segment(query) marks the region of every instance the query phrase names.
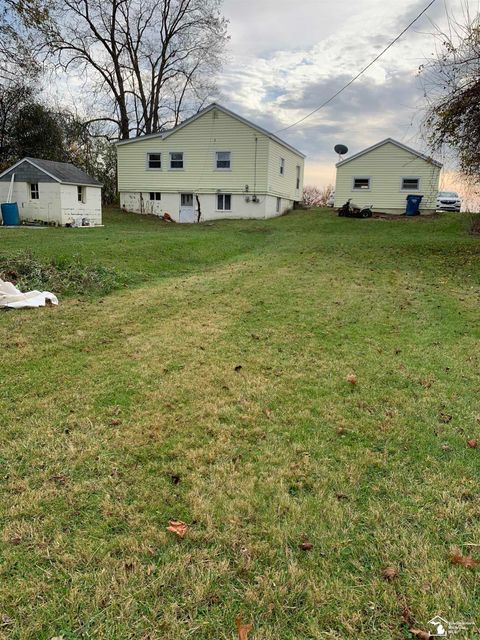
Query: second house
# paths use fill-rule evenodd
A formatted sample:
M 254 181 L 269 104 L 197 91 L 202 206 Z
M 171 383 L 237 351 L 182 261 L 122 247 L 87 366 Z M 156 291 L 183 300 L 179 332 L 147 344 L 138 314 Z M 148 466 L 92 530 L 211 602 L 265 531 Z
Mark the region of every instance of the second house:
M 132 212 L 160 215 L 167 213 L 177 222 L 193 222 L 223 218 L 265 218 L 283 214 L 302 198 L 305 155 L 274 135 L 217 104 L 212 104 L 172 130 L 117 142 L 118 168 L 118 185 L 121 207 Z

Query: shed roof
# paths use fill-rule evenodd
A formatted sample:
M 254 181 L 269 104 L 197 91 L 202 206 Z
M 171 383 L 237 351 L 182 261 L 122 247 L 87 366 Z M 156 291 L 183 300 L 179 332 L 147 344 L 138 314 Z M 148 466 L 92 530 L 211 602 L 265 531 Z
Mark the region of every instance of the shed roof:
M 27 156 L 10 167 L 0 174 L 0 178 L 26 161 L 58 182 L 64 184 L 88 186 L 102 186 L 100 182 L 90 176 L 82 170 L 72 164 L 28 157 Z
M 236 119 L 250 127 L 265 135 L 269 138 L 303 158 L 307 157 L 303 153 L 274 134 L 259 126 L 217 103 L 212 103 L 205 108 L 172 129 L 161 132 L 139 136 L 134 138 L 119 141 L 115 144 L 118 146 L 134 143 L 137 141 L 153 138 L 160 138 L 165 139 L 196 120 L 200 117 L 212 110 L 216 109 Z
M 391 138 L 388 138 L 359 152 L 335 164 L 337 168 L 346 164 L 362 156 L 367 154 L 376 149 L 390 143 L 424 160 L 429 163 L 437 166 L 441 168 L 444 165 L 430 157 L 415 150 Z

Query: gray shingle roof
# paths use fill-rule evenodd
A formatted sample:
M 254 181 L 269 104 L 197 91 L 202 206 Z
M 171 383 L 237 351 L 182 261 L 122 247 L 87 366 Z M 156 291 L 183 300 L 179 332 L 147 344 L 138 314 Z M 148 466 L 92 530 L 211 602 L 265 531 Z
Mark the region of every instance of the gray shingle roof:
M 75 166 L 69 163 L 59 162 L 28 157 L 23 159 L 26 160 L 52 176 L 62 183 L 68 184 L 89 185 L 101 186 L 100 182 L 90 176 L 82 170 Z

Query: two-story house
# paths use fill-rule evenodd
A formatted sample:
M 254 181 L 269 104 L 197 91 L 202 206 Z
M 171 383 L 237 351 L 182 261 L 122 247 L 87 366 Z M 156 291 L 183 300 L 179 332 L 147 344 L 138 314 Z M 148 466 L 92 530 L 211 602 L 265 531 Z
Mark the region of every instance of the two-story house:
M 132 212 L 160 215 L 167 213 L 175 220 L 181 222 L 192 222 L 223 218 L 266 218 L 280 215 L 302 198 L 305 155 L 267 131 L 225 108 L 213 103 L 172 130 L 117 142 L 118 170 L 118 185 L 121 207 Z

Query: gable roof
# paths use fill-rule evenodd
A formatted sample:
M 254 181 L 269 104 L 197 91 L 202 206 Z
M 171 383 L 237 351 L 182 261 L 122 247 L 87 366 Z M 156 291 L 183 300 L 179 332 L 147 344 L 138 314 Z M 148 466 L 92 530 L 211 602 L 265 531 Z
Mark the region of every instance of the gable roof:
M 169 130 L 152 134 L 148 134 L 125 140 L 118 141 L 115 145 L 120 146 L 134 143 L 141 140 L 158 138 L 165 139 L 169 137 L 173 134 L 187 126 L 199 118 L 212 110 L 216 109 L 232 117 L 262 134 L 303 158 L 307 157 L 303 153 L 283 140 L 279 138 L 274 134 L 259 126 L 217 103 L 212 103 L 193 116 L 187 119 L 179 125 Z
M 68 163 L 25 157 L 10 167 L 0 174 L 0 178 L 23 163 L 27 162 L 60 183 L 65 184 L 87 186 L 102 186 L 100 182 L 90 176 L 82 170 L 72 164 Z
M 388 138 L 356 154 L 337 163 L 336 167 L 342 166 L 364 155 L 369 153 L 374 150 L 383 146 L 386 144 L 390 143 L 426 161 L 441 168 L 443 165 L 437 161 L 432 158 L 421 153 L 397 141 L 392 138 Z

